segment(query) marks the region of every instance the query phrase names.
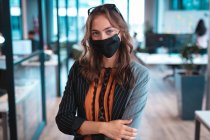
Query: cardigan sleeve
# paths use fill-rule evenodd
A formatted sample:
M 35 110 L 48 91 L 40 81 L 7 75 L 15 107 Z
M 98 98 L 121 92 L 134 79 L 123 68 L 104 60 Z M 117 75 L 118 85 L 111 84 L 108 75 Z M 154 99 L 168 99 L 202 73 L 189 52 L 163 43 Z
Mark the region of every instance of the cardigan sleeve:
M 78 135 L 77 132 L 77 131 L 85 120 L 86 119 L 76 116 L 76 112 L 77 108 L 75 100 L 75 91 L 73 87 L 73 84 L 77 76 L 76 75 L 78 64 L 78 62 L 75 62 L 72 67 L 70 71 L 68 76 L 68 80 L 65 89 L 64 94 L 62 98 L 56 118 L 56 122 L 58 127 L 60 131 L 66 134 L 73 135 Z
M 135 72 L 134 76 L 137 77 L 136 82 L 133 89 L 130 91 L 130 95 L 131 94 L 126 106 L 125 111 L 123 115 L 122 119 L 132 119 L 132 120 L 131 124 L 127 125 L 133 128 L 139 129 L 140 125 L 141 118 L 143 110 L 145 106 L 147 100 L 148 86 L 149 78 L 149 74 L 148 69 L 144 68 L 146 67 L 141 67 L 140 66 L 141 70 L 137 70 L 133 71 Z M 143 71 L 142 69 L 143 68 Z

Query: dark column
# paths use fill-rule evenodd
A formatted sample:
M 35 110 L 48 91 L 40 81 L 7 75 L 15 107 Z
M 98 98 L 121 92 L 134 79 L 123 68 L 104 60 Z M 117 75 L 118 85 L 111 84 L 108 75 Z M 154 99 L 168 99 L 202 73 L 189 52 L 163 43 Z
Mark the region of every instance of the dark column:
M 57 93 L 58 91 L 57 96 L 60 97 L 61 95 L 61 69 L 60 54 L 60 41 L 59 43 L 60 37 L 60 29 L 59 25 L 60 21 L 59 16 L 59 0 L 56 0 L 57 15 L 57 27 L 58 31 L 57 36 L 57 48 L 56 52 L 57 50 L 58 60 L 58 65 L 57 69 L 58 75 L 58 88 Z
M 9 108 L 9 123 L 10 135 L 10 139 L 15 140 L 17 140 L 17 131 L 16 112 L 15 96 L 14 79 L 14 72 L 13 59 L 12 40 L 12 30 L 11 25 L 10 6 L 10 0 L 3 0 L 2 3 L 2 13 L 3 11 L 2 17 L 3 15 L 2 19 L 4 19 L 2 22 L 2 27 L 3 25 L 2 31 L 3 35 L 5 38 L 5 44 L 4 42 L 5 47 L 6 63 L 7 70 L 6 68 L 6 76 L 7 80 L 5 80 L 7 93 L 8 94 Z
M 44 18 L 45 20 L 45 0 L 38 0 L 38 9 L 39 25 L 39 31 L 40 43 L 40 47 L 39 47 L 42 52 L 40 55 L 40 59 L 41 59 L 40 63 L 41 63 L 40 69 L 41 75 L 41 81 L 42 87 L 41 85 L 42 89 L 41 87 L 42 93 L 42 113 L 43 121 L 46 122 L 46 101 L 45 88 L 45 84 L 44 63 L 44 35 L 45 31 L 44 33 L 45 26 L 44 22 L 45 24 Z

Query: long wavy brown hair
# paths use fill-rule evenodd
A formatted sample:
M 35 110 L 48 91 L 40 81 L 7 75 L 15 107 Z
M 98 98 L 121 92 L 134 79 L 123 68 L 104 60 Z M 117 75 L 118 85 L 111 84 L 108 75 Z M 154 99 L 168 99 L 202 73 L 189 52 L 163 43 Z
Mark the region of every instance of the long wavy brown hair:
M 120 30 L 121 38 L 121 45 L 118 50 L 118 54 L 119 54 L 116 61 L 116 71 L 114 75 L 114 78 L 119 85 L 124 86 L 128 85 L 130 89 L 134 84 L 134 77 L 131 71 L 130 60 L 131 62 L 131 54 L 133 47 L 132 43 L 131 42 L 131 37 L 129 33 L 127 24 L 126 23 L 121 14 L 120 14 L 118 9 L 110 9 L 106 4 L 94 8 L 94 9 L 91 14 L 89 14 L 85 27 L 85 33 L 84 37 L 81 42 L 84 49 L 83 53 L 79 60 L 80 65 L 81 67 L 80 72 L 85 79 L 87 79 L 92 82 L 94 80 L 99 78 L 99 74 L 102 68 L 102 62 L 103 56 L 95 51 L 88 43 L 91 36 L 91 31 L 92 23 L 95 17 L 104 14 L 107 18 L 112 26 Z

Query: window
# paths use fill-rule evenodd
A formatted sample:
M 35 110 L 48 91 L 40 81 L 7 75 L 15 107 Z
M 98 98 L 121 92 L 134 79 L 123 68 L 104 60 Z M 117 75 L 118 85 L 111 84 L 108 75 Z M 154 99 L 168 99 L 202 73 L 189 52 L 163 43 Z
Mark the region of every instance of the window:
M 171 6 L 171 10 L 208 10 L 209 0 L 171 0 L 170 3 Z
M 20 0 L 12 0 L 10 1 L 11 9 L 10 7 L 11 16 L 12 32 L 12 38 L 15 39 L 22 39 L 22 15 L 20 5 Z
M 100 5 L 101 4 L 101 0 L 79 0 L 79 4 L 78 17 L 78 41 L 81 41 L 82 37 L 83 39 L 84 33 L 83 29 L 86 22 L 86 21 L 88 14 L 87 12 L 89 8 Z
M 68 17 L 68 25 L 69 23 L 68 28 L 69 26 L 68 30 L 69 28 L 68 35 L 68 40 L 71 41 L 76 41 L 77 39 L 77 14 L 76 1 L 74 0 L 69 0 L 68 5 L 67 13 Z
M 12 7 L 20 7 L 20 0 L 10 0 L 10 3 Z
M 121 1 L 117 0 L 106 0 L 103 2 L 107 3 L 111 3 L 115 4 L 123 16 L 125 20 L 126 22 L 128 18 L 128 11 L 127 4 L 128 6 L 127 0 L 119 0 Z
M 53 34 L 55 37 L 58 33 L 58 28 L 59 27 L 60 36 L 60 40 L 66 40 L 66 19 L 65 21 L 67 10 L 66 12 L 65 0 L 59 0 L 58 3 L 59 7 L 58 5 L 59 9 L 58 10 L 59 22 L 59 26 L 58 26 L 57 25 L 58 20 L 57 17 L 57 13 L 56 0 L 54 0 L 53 3 L 53 30 L 54 28 L 53 33 Z
M 69 41 L 76 41 L 80 42 L 84 35 L 84 31 L 83 28 L 85 24 L 88 14 L 87 12 L 89 8 L 102 4 L 102 0 L 88 0 L 90 1 L 84 0 L 69 0 L 68 3 L 68 7 L 67 11 L 68 19 L 69 35 L 68 37 Z M 138 0 L 140 1 L 133 0 L 129 0 L 129 4 L 127 0 L 104 0 L 104 3 L 113 3 L 117 6 L 124 18 L 126 20 L 129 25 L 129 27 L 131 35 L 135 32 L 139 33 L 137 37 L 139 41 L 143 41 L 143 33 L 144 27 L 143 29 L 144 17 L 144 0 Z M 78 1 L 78 6 L 77 4 Z
M 53 0 L 53 24 L 52 22 L 53 26 L 53 40 L 52 38 L 53 41 L 58 40 L 56 38 L 58 37 L 56 37 L 58 33 L 57 22 L 57 13 L 56 0 Z
M 138 41 L 142 42 L 144 39 L 144 7 L 145 3 L 144 5 L 144 0 L 138 1 L 134 0 L 130 0 L 129 3 L 129 23 L 130 31 L 131 35 L 133 35 L 135 31 L 137 33 L 137 37 Z
M 22 33 L 21 28 L 22 30 L 21 25 L 22 27 L 21 23 L 21 20 L 19 16 L 11 16 L 12 31 L 12 37 L 13 39 L 17 39 L 18 40 L 22 38 Z
M 105 3 L 113 3 L 117 6 L 124 18 L 128 24 L 129 28 L 129 30 L 132 36 L 135 33 L 133 32 L 137 32 L 137 38 L 139 41 L 143 41 L 144 36 L 143 33 L 144 27 L 143 29 L 144 21 L 144 0 L 138 0 L 140 1 L 133 0 L 129 0 L 129 4 L 127 0 L 120 0 L 122 1 L 116 0 L 105 0 Z

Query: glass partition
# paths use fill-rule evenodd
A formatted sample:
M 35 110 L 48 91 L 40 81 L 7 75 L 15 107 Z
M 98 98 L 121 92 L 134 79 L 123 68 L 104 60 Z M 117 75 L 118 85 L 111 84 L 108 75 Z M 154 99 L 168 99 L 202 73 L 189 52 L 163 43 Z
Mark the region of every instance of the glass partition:
M 2 50 L 5 56 L 6 63 L 7 67 L 3 71 L 0 67 L 0 92 L 4 91 L 5 94 L 0 95 L 0 121 L 3 126 L 1 129 L 3 133 L 0 132 L 0 139 L 12 139 L 28 140 L 30 139 L 37 140 L 44 127 L 46 123 L 45 95 L 44 80 L 44 72 L 43 43 L 38 42 L 39 49 L 32 51 L 32 40 L 22 40 L 22 27 L 18 25 L 13 26 L 14 22 L 13 19 L 19 17 L 22 21 L 21 15 L 21 11 L 22 5 L 20 5 L 21 1 L 19 0 L 14 0 L 8 1 L 4 1 L 0 1 L 1 12 L 0 23 L 0 31 L 4 35 L 5 39 L 3 46 Z M 41 18 L 44 11 L 42 8 L 45 6 L 40 2 L 43 0 L 27 0 L 27 4 L 31 3 L 32 6 L 37 9 L 41 8 Z M 39 10 L 29 9 L 26 14 L 31 15 L 35 14 L 38 15 Z M 42 26 L 42 21 L 37 18 L 37 22 Z M 40 27 L 37 34 L 41 34 L 42 37 L 42 31 Z M 27 22 L 33 21 L 33 17 L 32 20 L 30 18 Z M 17 21 L 18 24 L 22 23 Z M 43 41 L 43 38 L 39 39 Z M 38 26 L 35 28 L 38 29 Z M 0 54 L 0 58 L 2 57 Z M 1 60 L 0 63 L 1 66 Z
M 41 86 L 40 65 L 40 60 L 39 55 L 37 55 L 24 61 L 14 66 L 14 79 L 15 87 L 16 107 L 16 115 L 18 135 L 18 139 L 25 140 L 33 139 L 34 135 L 42 122 L 42 102 L 41 97 L 42 93 L 41 90 Z
M 59 23 L 58 21 L 59 39 L 59 55 L 58 53 L 60 60 L 59 58 L 60 64 L 59 62 L 60 75 L 59 73 L 60 79 L 60 88 L 61 96 L 64 90 L 66 81 L 67 81 L 68 67 L 68 61 L 67 42 L 67 19 L 67 1 L 65 0 L 59 0 L 58 3 L 59 4 L 58 7 L 59 7 L 58 11 Z
M 39 12 L 38 14 L 39 9 L 38 0 L 26 0 L 26 7 L 27 27 L 26 31 L 28 32 L 28 39 L 21 40 L 23 39 L 21 38 L 18 39 L 13 37 L 12 43 L 14 71 L 14 75 L 15 97 L 16 113 L 17 131 L 18 139 L 24 140 L 33 139 L 37 138 L 37 133 L 40 129 L 45 121 L 43 117 L 44 115 L 42 95 L 44 94 L 42 91 L 43 86 L 42 78 L 41 74 L 43 70 L 41 68 L 41 61 L 43 62 L 44 60 L 41 60 L 41 56 L 43 47 L 41 42 L 40 33 L 44 32 L 40 28 L 39 16 L 38 18 Z M 12 6 L 19 7 L 21 11 L 21 6 L 19 5 L 21 1 L 19 0 L 14 0 Z M 16 32 L 16 28 L 12 28 L 12 33 Z M 20 13 L 19 17 L 21 18 L 21 12 Z M 11 17 L 13 17 L 12 12 L 11 13 Z M 12 25 L 14 22 L 12 18 Z M 45 59 L 47 59 L 47 57 L 45 54 Z M 15 33 L 13 36 L 17 36 Z M 16 21 L 20 24 L 21 22 Z
M 53 26 L 53 38 L 51 44 L 51 48 L 53 49 L 54 55 L 57 58 L 56 63 L 57 64 L 56 68 L 56 92 L 58 96 L 61 96 L 61 94 L 64 90 L 64 86 L 67 79 L 68 67 L 68 54 L 67 47 L 68 43 L 67 36 L 68 35 L 67 28 L 67 0 L 54 0 L 52 1 L 53 3 Z

